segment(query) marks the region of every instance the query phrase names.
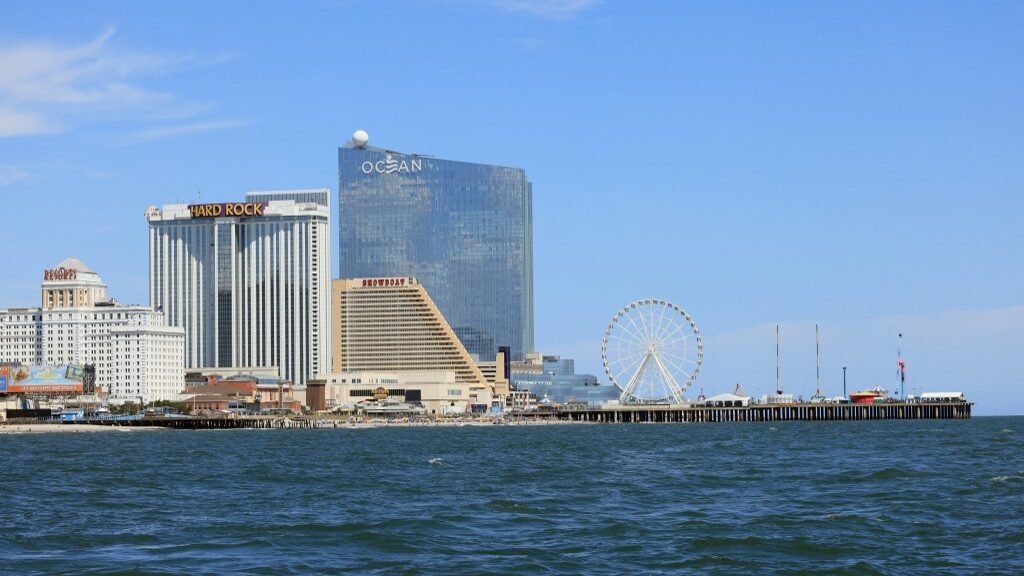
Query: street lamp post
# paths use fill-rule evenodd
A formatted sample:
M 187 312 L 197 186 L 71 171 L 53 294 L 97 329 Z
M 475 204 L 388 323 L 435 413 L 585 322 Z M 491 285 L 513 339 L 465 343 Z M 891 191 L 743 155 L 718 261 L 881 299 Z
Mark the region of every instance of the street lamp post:
M 846 378 L 847 367 L 845 365 L 843 368 L 843 392 L 844 398 L 847 397 L 847 393 Z

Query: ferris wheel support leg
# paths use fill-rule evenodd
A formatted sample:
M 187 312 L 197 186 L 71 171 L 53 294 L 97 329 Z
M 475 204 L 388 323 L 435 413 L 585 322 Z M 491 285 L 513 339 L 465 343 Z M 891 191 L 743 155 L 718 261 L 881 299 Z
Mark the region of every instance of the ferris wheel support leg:
M 632 377 L 620 396 L 620 402 L 626 403 L 634 396 L 636 387 L 639 382 L 639 378 L 644 372 L 652 354 L 648 351 L 645 355 L 643 360 L 637 370 Z
M 658 368 L 666 382 L 677 404 L 682 404 L 684 403 L 682 390 L 656 354 L 652 353 L 649 355 L 653 357 Z

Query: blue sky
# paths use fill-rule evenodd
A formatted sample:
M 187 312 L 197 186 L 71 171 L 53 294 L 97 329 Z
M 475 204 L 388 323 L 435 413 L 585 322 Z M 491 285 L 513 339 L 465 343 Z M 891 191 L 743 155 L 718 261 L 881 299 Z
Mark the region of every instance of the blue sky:
M 317 2 L 11 2 L 0 20 L 0 191 L 5 201 L 0 306 L 33 305 L 43 269 L 73 254 L 97 269 L 122 301 L 148 302 L 146 207 L 181 200 L 232 200 L 250 189 L 337 186 L 336 150 L 357 127 L 369 131 L 372 144 L 448 158 L 524 167 L 534 184 L 537 344 L 543 351 L 576 357 L 580 369 L 600 373 L 600 337 L 613 314 L 632 299 L 667 298 L 687 308 L 702 326 L 707 354 L 698 386 L 717 393 L 740 381 L 751 392 L 774 386 L 774 325 L 783 325 L 783 388 L 802 395 L 814 393 L 814 322 L 821 324 L 823 381 L 828 394 L 841 393 L 841 366 L 848 365 L 850 389 L 895 382 L 896 333 L 903 332 L 909 383 L 930 390 L 966 390 L 983 413 L 1024 413 L 1024 265 L 1024 74 L 1023 4 L 1016 2 L 656 2 L 573 0 L 341 0 Z

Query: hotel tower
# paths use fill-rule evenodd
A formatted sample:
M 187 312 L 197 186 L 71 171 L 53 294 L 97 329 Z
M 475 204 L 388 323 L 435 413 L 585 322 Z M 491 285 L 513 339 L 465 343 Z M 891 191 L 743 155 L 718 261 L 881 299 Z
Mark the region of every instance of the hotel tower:
M 330 189 L 247 193 L 244 202 L 194 205 L 175 204 L 149 208 L 146 213 L 150 228 L 150 296 L 152 306 L 166 314 L 168 324 L 186 329 L 185 360 L 187 368 L 278 367 L 281 376 L 301 385 L 316 374 L 328 371 L 331 347 L 330 312 L 331 269 L 329 241 Z
M 184 333 L 180 328 L 166 326 L 164 314 L 149 307 L 123 304 L 108 296 L 107 286 L 96 272 L 73 256 L 43 272 L 40 306 L 0 309 L 0 363 L 11 365 L 10 374 L 22 373 L 30 381 L 32 372 L 61 373 L 69 366 L 95 365 L 96 383 L 114 404 L 140 401 L 175 400 L 182 388 L 184 380 Z M 0 380 L 0 393 L 5 388 Z
M 340 278 L 414 277 L 424 286 L 468 352 L 483 361 L 493 361 L 500 346 L 509 346 L 513 360 L 523 360 L 534 346 L 532 211 L 532 187 L 523 169 L 455 161 L 398 152 L 368 146 L 365 132 L 357 131 L 351 143 L 339 149 L 339 249 Z

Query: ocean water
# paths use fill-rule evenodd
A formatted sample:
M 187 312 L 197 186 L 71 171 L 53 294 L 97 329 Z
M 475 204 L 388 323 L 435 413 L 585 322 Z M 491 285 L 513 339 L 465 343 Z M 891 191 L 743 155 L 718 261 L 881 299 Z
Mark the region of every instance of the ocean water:
M 0 435 L 2 504 L 0 508 L 0 574 L 795 574 L 1024 574 L 1024 417 L 943 421 L 638 425 L 513 426 L 349 430 L 201 431 Z

